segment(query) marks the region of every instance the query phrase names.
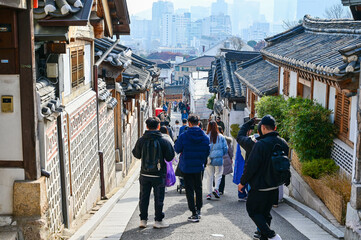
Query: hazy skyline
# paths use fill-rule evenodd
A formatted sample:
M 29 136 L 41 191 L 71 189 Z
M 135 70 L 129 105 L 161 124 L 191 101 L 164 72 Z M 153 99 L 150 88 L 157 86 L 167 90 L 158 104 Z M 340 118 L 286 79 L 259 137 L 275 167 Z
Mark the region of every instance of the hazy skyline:
M 130 16 L 135 15 L 139 16 L 139 13 L 142 13 L 141 17 L 145 19 L 151 19 L 151 10 L 153 2 L 157 2 L 159 0 L 128 0 L 127 3 Z M 190 9 L 191 6 L 200 6 L 211 7 L 212 3 L 218 0 L 196 0 L 198 1 L 190 0 L 167 0 L 173 3 L 175 9 L 182 8 L 186 8 Z M 268 11 L 273 8 L 273 0 L 247 0 L 249 1 L 260 2 L 261 4 L 260 13 L 265 15 L 267 21 L 272 21 L 273 17 L 273 11 Z M 229 4 L 233 4 L 234 0 L 225 0 L 225 2 Z M 297 0 L 290 0 L 295 1 Z

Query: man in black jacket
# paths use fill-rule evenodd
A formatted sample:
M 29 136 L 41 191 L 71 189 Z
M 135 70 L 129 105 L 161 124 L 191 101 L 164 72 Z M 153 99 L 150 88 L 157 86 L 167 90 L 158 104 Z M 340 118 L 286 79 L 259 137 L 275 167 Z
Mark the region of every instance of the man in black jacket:
M 274 175 L 271 157 L 276 144 L 280 145 L 280 146 L 285 153 L 288 153 L 289 148 L 285 140 L 279 137 L 277 132 L 275 131 L 276 127 L 276 123 L 273 117 L 269 115 L 263 117 L 260 123 L 260 128 L 262 135 L 257 140 L 246 162 L 243 174 L 238 189 L 241 191 L 245 184 L 249 182 L 251 189 L 249 192 L 246 206 L 248 214 L 257 226 L 261 233 L 261 240 L 265 240 L 269 239 L 276 240 L 281 240 L 281 237 L 272 230 L 270 228 L 271 221 L 272 217 L 270 213 L 273 204 L 278 203 L 278 185 L 276 181 L 276 176 Z M 289 178 L 286 184 L 289 184 Z
M 147 130 L 141 138 L 137 142 L 132 152 L 135 158 L 141 159 L 141 168 L 139 180 L 140 184 L 140 197 L 139 201 L 140 217 L 141 221 L 139 227 L 142 228 L 146 228 L 148 217 L 148 209 L 151 190 L 153 187 L 155 206 L 155 221 L 154 228 L 165 228 L 170 226 L 163 221 L 164 215 L 163 210 L 165 191 L 165 185 L 167 169 L 165 161 L 171 161 L 175 155 L 173 145 L 163 136 L 159 130 L 160 128 L 160 120 L 156 117 L 151 117 L 146 120 Z

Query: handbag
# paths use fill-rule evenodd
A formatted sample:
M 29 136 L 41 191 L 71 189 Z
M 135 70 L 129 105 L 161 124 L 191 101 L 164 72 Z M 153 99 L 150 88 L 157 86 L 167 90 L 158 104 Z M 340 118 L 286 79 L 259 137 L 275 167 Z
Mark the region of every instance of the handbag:
M 166 187 L 170 187 L 174 185 L 176 181 L 176 178 L 174 170 L 172 164 L 173 160 L 169 162 L 165 161 L 167 167 L 166 182 Z

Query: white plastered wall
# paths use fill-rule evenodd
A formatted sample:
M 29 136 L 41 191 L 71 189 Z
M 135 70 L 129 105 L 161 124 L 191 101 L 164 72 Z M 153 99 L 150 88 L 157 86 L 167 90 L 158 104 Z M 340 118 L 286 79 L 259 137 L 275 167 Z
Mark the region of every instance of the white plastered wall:
M 284 68 L 283 67 L 279 68 L 281 69 L 280 72 L 280 77 L 279 82 L 280 80 L 279 89 L 279 94 L 282 95 L 283 95 L 283 81 L 284 73 L 283 75 L 284 71 Z
M 330 87 L 329 102 L 329 109 L 332 110 L 332 115 L 331 113 L 330 117 L 332 123 L 334 122 L 334 118 L 335 104 L 336 89 L 334 87 Z
M 290 71 L 290 84 L 289 93 L 289 97 L 297 97 L 297 73 L 292 71 Z
M 351 110 L 350 125 L 350 129 L 349 140 L 355 143 L 356 141 L 357 123 L 357 96 L 353 96 L 351 99 Z
M 326 97 L 327 85 L 323 83 L 318 81 L 314 81 L 313 96 L 314 100 L 315 100 L 324 107 L 326 107 Z

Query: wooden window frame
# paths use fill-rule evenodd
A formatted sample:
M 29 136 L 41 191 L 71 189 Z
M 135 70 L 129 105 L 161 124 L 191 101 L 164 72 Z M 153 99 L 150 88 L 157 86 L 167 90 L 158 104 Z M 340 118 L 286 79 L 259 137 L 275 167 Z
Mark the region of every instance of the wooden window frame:
M 83 85 L 84 85 L 85 79 L 85 73 L 84 69 L 85 61 L 84 63 L 85 57 L 85 47 L 83 46 L 78 46 L 74 47 L 70 47 L 70 61 L 71 67 L 70 65 L 71 73 L 71 85 L 72 89 L 76 89 Z
M 339 91 L 336 91 L 335 99 L 336 98 L 335 104 L 335 108 L 334 123 L 337 128 L 338 132 L 337 133 L 338 138 L 350 146 L 353 147 L 353 142 L 349 140 L 350 131 L 351 109 L 351 103 L 352 99 L 351 98 L 346 96 L 343 92 Z M 340 99 L 341 96 L 341 101 Z
M 290 71 L 284 69 L 283 74 L 283 93 L 285 96 L 289 96 L 290 80 Z

